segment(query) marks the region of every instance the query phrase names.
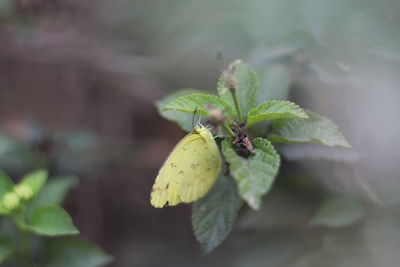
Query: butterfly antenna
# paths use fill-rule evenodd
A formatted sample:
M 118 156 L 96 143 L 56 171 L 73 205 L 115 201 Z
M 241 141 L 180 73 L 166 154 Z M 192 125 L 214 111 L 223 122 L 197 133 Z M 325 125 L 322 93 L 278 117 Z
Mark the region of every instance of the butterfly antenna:
M 198 108 L 196 107 L 193 112 L 192 121 L 192 127 L 194 130 L 195 125 L 194 124 L 195 118 Z

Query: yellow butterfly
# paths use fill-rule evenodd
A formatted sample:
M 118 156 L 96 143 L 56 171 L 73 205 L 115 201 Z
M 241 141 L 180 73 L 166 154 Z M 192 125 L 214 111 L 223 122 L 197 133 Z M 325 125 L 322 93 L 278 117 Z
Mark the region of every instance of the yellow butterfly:
M 197 200 L 206 194 L 214 183 L 220 172 L 221 168 L 221 156 L 219 150 L 210 130 L 200 124 L 194 127 L 194 131 L 188 134 L 177 144 L 164 163 L 157 176 L 151 194 L 151 204 L 157 208 L 161 208 L 167 205 L 172 206 L 182 203 L 189 203 Z

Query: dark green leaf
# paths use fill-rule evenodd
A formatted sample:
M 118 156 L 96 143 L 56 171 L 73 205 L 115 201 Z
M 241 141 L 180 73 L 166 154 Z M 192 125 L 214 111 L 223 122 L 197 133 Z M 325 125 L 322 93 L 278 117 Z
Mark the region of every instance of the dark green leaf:
M 95 245 L 88 241 L 80 238 L 63 238 L 59 239 L 55 239 L 48 242 L 44 248 L 44 267 L 97 267 L 104 266 L 112 261 L 112 257 L 100 249 Z
M 72 219 L 66 211 L 60 207 L 55 205 L 50 205 L 48 206 L 41 206 L 33 210 L 29 219 L 28 228 L 32 231 L 38 234 L 42 235 L 53 236 L 74 234 L 78 234 L 79 232 L 73 224 Z
M 252 141 L 255 150 L 255 154 L 246 159 L 238 156 L 232 146 L 231 140 L 227 139 L 222 142 L 222 150 L 225 157 L 230 166 L 230 171 L 237 183 L 240 195 L 249 205 L 252 209 L 259 209 L 261 202 L 261 198 L 270 190 L 278 171 L 280 164 L 280 157 L 268 140 L 261 138 L 257 138 Z
M 189 95 L 197 93 L 202 93 L 203 91 L 195 89 L 185 89 L 174 92 L 156 103 L 157 108 L 160 114 L 165 118 L 171 121 L 173 121 L 179 124 L 182 129 L 189 132 L 193 130 L 192 119 L 193 116 L 179 111 L 173 110 L 164 110 L 165 106 L 173 100 L 177 98 L 182 96 Z
M 331 196 L 325 199 L 309 223 L 313 225 L 332 227 L 341 227 L 350 225 L 361 219 L 364 216 L 365 212 L 364 208 L 360 202 L 355 198 L 349 196 L 341 195 L 342 196 L 337 195 Z
M 242 200 L 238 194 L 235 182 L 229 177 L 222 175 L 221 174 L 216 183 L 207 195 L 194 204 L 192 215 L 192 223 L 195 236 L 200 243 L 205 253 L 209 253 L 223 241 L 229 234 L 233 226 L 237 214 L 242 204 Z
M 183 96 L 175 99 L 168 103 L 164 108 L 164 110 L 175 110 L 183 112 L 193 114 L 195 110 L 197 115 L 207 117 L 208 113 L 207 107 L 209 106 L 216 109 L 223 111 L 229 116 L 233 115 L 231 107 L 229 103 L 220 97 L 208 94 L 193 94 L 191 95 Z
M 13 253 L 15 249 L 15 245 L 13 241 L 5 237 L 1 236 L 0 237 L 0 263 L 2 263 Z
M 20 184 L 26 185 L 32 190 L 33 194 L 33 196 L 36 196 L 42 188 L 46 182 L 48 176 L 48 172 L 45 170 L 37 170 L 37 171 L 30 173 L 23 177 L 22 182 L 21 180 Z
M 229 68 L 234 70 L 233 75 L 237 83 L 237 88 L 236 90 L 243 118 L 246 121 L 249 110 L 256 106 L 256 96 L 259 86 L 259 79 L 257 75 L 249 66 L 245 64 L 240 60 L 237 60 L 230 64 Z M 218 91 L 219 95 L 230 103 L 234 107 L 233 99 L 227 84 L 227 79 L 230 74 L 225 71 L 221 76 L 218 82 Z
M 318 143 L 330 146 L 336 146 L 351 147 L 337 127 L 332 121 L 311 111 L 305 111 L 309 118 L 307 119 L 282 119 L 273 121 L 272 126 L 272 132 L 268 139 L 273 142 L 295 143 L 308 142 Z
M 248 118 L 247 126 L 250 126 L 256 123 L 267 120 L 281 119 L 286 118 L 284 119 L 297 118 L 308 118 L 308 117 L 304 110 L 294 103 L 289 101 L 277 101 L 267 101 L 262 103 L 255 108 L 249 111 Z

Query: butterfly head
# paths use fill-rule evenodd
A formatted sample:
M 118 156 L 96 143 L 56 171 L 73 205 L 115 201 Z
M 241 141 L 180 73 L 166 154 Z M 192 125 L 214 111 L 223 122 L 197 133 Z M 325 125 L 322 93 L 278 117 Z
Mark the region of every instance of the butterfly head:
M 212 134 L 209 128 L 199 123 L 199 124 L 194 127 L 194 132 L 198 134 L 204 138 L 204 139 L 208 140 L 213 138 Z

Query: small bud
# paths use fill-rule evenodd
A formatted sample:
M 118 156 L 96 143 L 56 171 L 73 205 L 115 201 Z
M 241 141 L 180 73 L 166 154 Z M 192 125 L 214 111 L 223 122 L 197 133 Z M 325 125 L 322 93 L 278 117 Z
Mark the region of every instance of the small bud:
M 20 201 L 19 198 L 17 194 L 10 192 L 12 193 L 6 193 L 3 197 L 2 201 L 5 208 L 11 211 L 12 210 L 18 207 Z
M 24 184 L 19 184 L 21 185 L 17 185 L 14 189 L 14 192 L 23 200 L 27 200 L 31 198 L 33 195 L 33 193 L 32 189 L 28 186 Z
M 236 90 L 236 89 L 238 85 L 238 83 L 236 79 L 233 75 L 229 75 L 227 78 L 225 85 L 228 88 L 232 91 L 232 90 Z
M 235 70 L 235 67 L 233 66 L 231 66 L 225 70 L 224 73 L 226 77 L 224 86 L 232 91 L 232 90 L 236 90 L 238 86 L 238 82 L 234 74 Z
M 208 112 L 209 116 L 209 120 L 212 125 L 216 126 L 221 124 L 224 123 L 227 118 L 226 117 L 224 111 L 214 108 L 210 105 L 207 105 L 206 108 Z

